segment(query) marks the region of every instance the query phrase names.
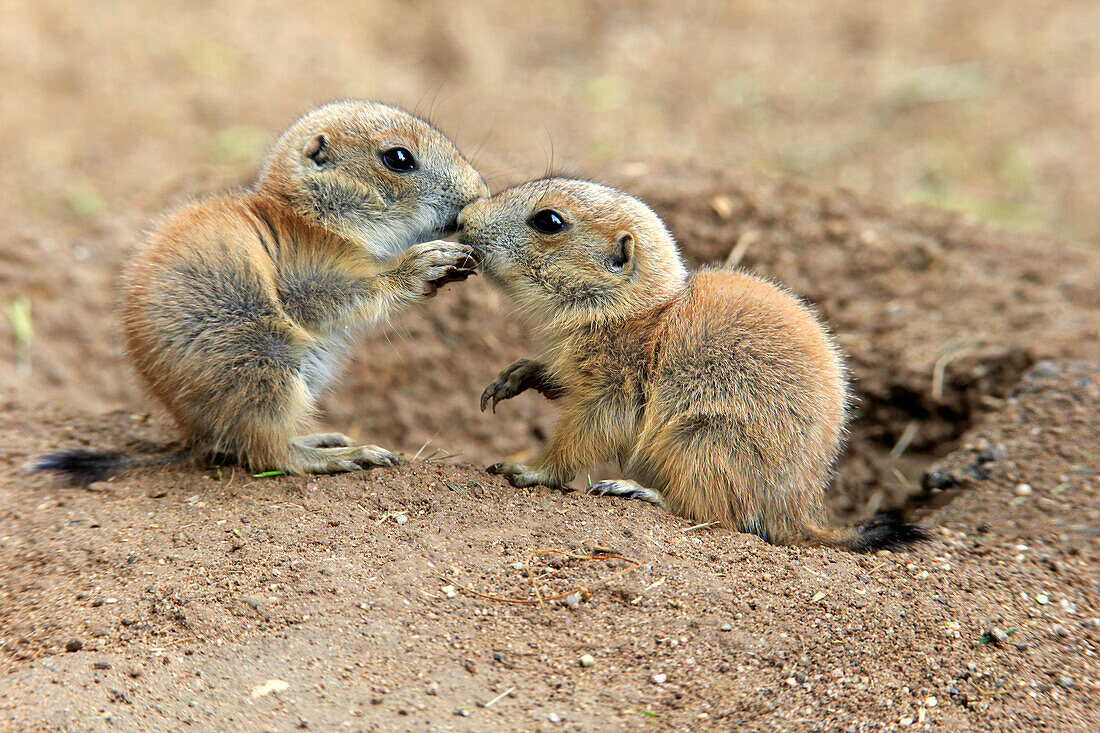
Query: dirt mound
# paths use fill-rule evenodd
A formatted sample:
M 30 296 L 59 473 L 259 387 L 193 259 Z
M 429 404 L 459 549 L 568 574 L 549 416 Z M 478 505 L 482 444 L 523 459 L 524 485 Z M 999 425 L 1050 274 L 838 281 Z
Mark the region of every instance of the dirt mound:
M 669 223 L 691 263 L 722 262 L 737 248 L 741 265 L 777 279 L 819 307 L 847 353 L 857 395 L 850 448 L 840 465 L 831 504 L 842 517 L 854 518 L 905 505 L 918 490 L 924 465 L 947 452 L 981 412 L 995 408 L 1023 370 L 1037 358 L 1100 358 L 1100 294 L 1095 287 L 1100 250 L 1003 232 L 964 216 L 915 208 L 896 213 L 839 191 L 819 191 L 790 182 L 734 175 L 718 169 L 652 163 L 628 165 L 611 180 L 648 200 Z M 326 423 L 362 439 L 412 454 L 427 443 L 424 454 L 458 454 L 466 461 L 485 465 L 506 456 L 529 457 L 553 429 L 553 406 L 532 393 L 503 404 L 495 416 L 477 412 L 477 397 L 499 370 L 517 358 L 539 353 L 534 335 L 481 280 L 448 289 L 427 305 L 398 316 L 389 328 L 365 336 L 338 389 L 325 401 Z M 35 341 L 30 374 L 18 372 L 11 340 L 0 339 L 0 384 L 16 392 L 103 409 L 121 406 L 138 413 L 155 412 L 137 387 L 121 357 L 112 309 L 113 276 L 128 250 L 121 231 L 107 229 L 92 236 L 88 267 L 57 270 L 48 266 L 51 241 L 0 243 L 14 264 L 7 293 L 31 292 L 35 299 Z M 605 466 L 594 479 L 614 471 Z
M 170 426 L 148 414 L 114 350 L 107 286 L 125 250 L 118 230 L 93 233 L 88 267 L 51 272 L 40 256 L 48 241 L 0 243 L 16 255 L 13 281 L 37 294 L 31 373 L 6 372 L 0 448 L 0 646 L 7 673 L 0 687 L 0 719 L 15 729 L 286 728 L 390 730 L 633 729 L 645 723 L 657 729 L 891 729 L 912 722 L 952 729 L 1096 728 L 1100 433 L 1097 370 L 1086 363 L 1035 361 L 1048 358 L 1098 360 L 1100 253 L 1035 237 L 1007 234 L 958 216 L 920 210 L 895 211 L 839 193 L 697 167 L 671 168 L 650 163 L 627 166 L 611 180 L 645 197 L 666 218 L 693 263 L 723 261 L 735 250 L 741 265 L 774 277 L 819 306 L 849 355 L 860 403 L 832 494 L 834 506 L 848 520 L 891 505 L 906 507 L 938 534 L 932 545 L 911 554 L 859 557 L 831 551 L 774 548 L 746 535 L 696 528 L 645 505 L 540 489 L 516 491 L 475 466 L 534 449 L 553 427 L 553 405 L 527 394 L 484 416 L 475 409 L 480 390 L 505 364 L 538 351 L 533 335 L 480 280 L 454 287 L 365 340 L 326 408 L 331 425 L 420 458 L 397 470 L 336 477 L 256 479 L 240 471 L 141 471 L 83 492 L 19 470 L 28 457 L 63 444 L 155 450 L 174 440 Z M 131 401 L 135 408 L 106 415 L 40 405 L 39 398 L 72 399 L 84 389 L 92 406 Z M 514 604 L 484 597 L 536 600 L 524 572 L 529 563 L 552 602 Z M 616 552 L 630 561 L 530 554 L 542 548 L 587 556 Z
M 335 477 L 256 479 L 240 472 L 146 471 L 84 491 L 17 474 L 18 464 L 68 430 L 97 440 L 152 441 L 163 429 L 123 414 L 94 418 L 62 410 L 34 411 L 9 403 L 0 426 L 5 449 L 0 563 L 6 568 L 0 604 L 5 675 L 0 691 L 0 716 L 11 729 L 89 730 L 170 728 L 372 730 L 657 729 L 878 730 L 918 723 L 949 730 L 1093 730 L 1097 724 L 1098 554 L 1100 457 L 1085 447 L 1100 443 L 1100 370 L 1044 361 L 933 470 L 951 478 L 955 501 L 924 518 L 938 538 L 918 552 L 864 557 L 831 551 L 775 548 L 747 535 L 697 528 L 646 505 L 541 489 L 519 491 L 471 467 L 416 461 L 396 470 Z M 566 597 L 539 605 L 524 572 L 530 566 L 545 594 Z M 593 556 L 610 552 L 630 559 L 573 559 L 540 548 Z

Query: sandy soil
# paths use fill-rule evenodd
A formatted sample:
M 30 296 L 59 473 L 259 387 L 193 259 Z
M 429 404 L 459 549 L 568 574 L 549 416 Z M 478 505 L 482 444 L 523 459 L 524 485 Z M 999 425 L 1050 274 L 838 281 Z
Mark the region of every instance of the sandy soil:
M 1100 371 L 1080 363 L 1040 362 L 1006 398 L 1004 408 L 983 418 L 932 472 L 955 500 L 922 516 L 938 537 L 918 552 L 867 557 L 831 551 L 774 548 L 751 536 L 696 529 L 649 506 L 544 490 L 517 491 L 472 467 L 425 462 L 352 476 L 257 480 L 237 472 L 146 472 L 84 492 L 6 472 L 2 481 L 5 580 L 1 599 L 5 675 L 0 686 L 0 715 L 11 730 L 557 730 L 727 730 L 740 725 L 759 730 L 1095 730 L 1099 631 L 1097 454 Z M 93 440 L 156 441 L 163 427 L 120 414 L 102 417 L 9 404 L 0 427 L 9 470 L 66 431 Z M 543 595 L 577 594 L 560 602 L 514 606 L 478 594 L 533 601 L 526 568 L 536 574 Z M 612 552 L 625 560 L 577 560 L 533 553 L 543 549 L 587 555 Z
M 17 470 L 28 457 L 55 446 L 84 444 L 146 450 L 166 445 L 173 433 L 156 417 L 125 411 L 102 416 L 10 398 L 1 427 L 7 469 L 0 480 L 3 652 L 8 673 L 0 684 L 0 712 L 11 726 L 68 729 L 179 727 L 409 729 L 722 729 L 736 723 L 777 730 L 893 729 L 913 720 L 927 728 L 1090 730 L 1096 723 L 1100 508 L 1100 374 L 1096 371 L 1097 295 L 1085 282 L 1097 271 L 1097 252 L 1000 232 L 958 216 L 864 205 L 846 193 L 815 192 L 793 183 L 754 183 L 712 170 L 685 167 L 658 179 L 631 165 L 623 177 L 660 207 L 695 260 L 723 258 L 730 242 L 752 236 L 743 264 L 786 281 L 818 302 L 849 352 L 862 403 L 832 496 L 839 514 L 852 519 L 878 507 L 902 507 L 937 532 L 934 543 L 912 553 L 871 557 L 770 547 L 751 537 L 698 529 L 650 507 L 545 490 L 517 491 L 472 466 L 440 461 L 433 445 L 483 462 L 537 442 L 553 424 L 549 405 L 528 394 L 487 417 L 474 408 L 479 389 L 498 367 L 535 347 L 480 281 L 447 290 L 425 310 L 399 319 L 392 334 L 370 335 L 329 406 L 328 420 L 414 454 L 429 430 L 432 444 L 401 469 L 338 477 L 256 479 L 237 471 L 145 471 L 80 491 Z M 522 570 L 527 562 L 543 579 L 543 595 L 579 592 L 576 604 L 514 605 L 473 594 L 533 600 Z M 567 560 L 530 554 L 541 549 L 587 554 L 612 551 L 632 561 Z M 889 456 L 910 424 L 914 425 L 901 458 Z M 287 683 L 285 688 L 263 694 L 268 679 Z M 982 643 L 995 628 L 1009 636 Z
M 904 12 L 852 3 L 741 3 L 684 14 L 679 3 L 546 4 L 521 15 L 508 3 L 474 3 L 460 16 L 431 3 L 335 2 L 323 17 L 298 4 L 135 4 L 120 10 L 65 2 L 15 3 L 0 31 L 0 130 L 11 145 L 8 176 L 0 179 L 0 305 L 30 299 L 34 338 L 20 345 L 11 316 L 0 321 L 0 730 L 823 730 L 1094 730 L 1100 727 L 1100 473 L 1100 249 L 1073 240 L 1095 238 L 1100 64 L 1095 3 L 1069 2 L 1041 12 L 1024 3 L 914 3 Z M 239 471 L 144 470 L 82 491 L 20 470 L 29 456 L 66 445 L 161 450 L 176 437 L 133 381 L 121 356 L 112 309 L 116 273 L 145 225 L 173 199 L 247 179 L 271 134 L 309 105 L 343 94 L 380 97 L 426 109 L 478 159 L 496 187 L 552 166 L 595 176 L 637 192 L 665 217 L 693 264 L 738 258 L 738 264 L 780 280 L 820 308 L 848 355 L 859 400 L 849 445 L 828 496 L 840 522 L 901 508 L 934 532 L 935 541 L 911 553 L 872 556 L 770 547 L 751 537 L 689 525 L 649 506 L 539 489 L 517 491 L 479 468 L 502 457 L 530 455 L 553 428 L 553 405 L 529 393 L 481 415 L 476 397 L 502 366 L 539 351 L 534 334 L 476 277 L 363 338 L 341 384 L 325 402 L 324 424 L 421 459 L 355 476 L 257 479 Z M 1005 231 L 978 218 L 1059 233 L 1057 237 Z M 963 214 L 897 205 L 912 199 L 969 210 Z M 530 567 L 545 597 L 563 597 L 540 605 L 531 591 Z M 573 559 L 539 550 L 624 559 Z

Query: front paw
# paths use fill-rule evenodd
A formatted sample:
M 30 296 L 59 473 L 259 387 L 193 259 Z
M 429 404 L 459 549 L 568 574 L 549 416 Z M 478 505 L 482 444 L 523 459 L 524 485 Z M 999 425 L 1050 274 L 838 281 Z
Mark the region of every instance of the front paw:
M 439 287 L 451 282 L 461 281 L 476 273 L 472 247 L 461 243 L 438 240 L 415 245 L 408 250 L 403 257 L 402 266 L 409 281 L 409 288 L 421 296 L 431 297 L 435 295 Z
M 552 483 L 549 477 L 544 473 L 533 470 L 522 464 L 511 462 L 504 462 L 491 465 L 486 469 L 488 473 L 502 476 L 508 480 L 511 485 L 517 488 L 525 488 L 540 485 L 556 488 L 561 488 L 559 484 Z
M 541 370 L 541 365 L 529 359 L 520 359 L 502 371 L 494 381 L 486 388 L 481 397 L 480 410 L 484 412 L 491 398 L 492 402 L 492 409 L 494 413 L 499 402 L 516 396 L 527 389 L 529 380 Z

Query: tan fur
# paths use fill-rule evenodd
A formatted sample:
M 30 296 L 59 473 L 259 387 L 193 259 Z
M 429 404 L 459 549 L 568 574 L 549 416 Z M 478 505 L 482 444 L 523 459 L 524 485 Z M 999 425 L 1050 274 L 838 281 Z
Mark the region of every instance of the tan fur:
M 400 110 L 373 102 L 334 103 L 309 113 L 284 132 L 269 153 L 255 185 L 188 205 L 168 217 L 136 254 L 125 275 L 122 315 L 127 346 L 137 372 L 179 425 L 188 445 L 201 455 L 219 454 L 252 468 L 292 473 L 352 470 L 362 464 L 391 465 L 395 456 L 376 446 L 359 446 L 340 434 L 294 437 L 307 426 L 319 395 L 332 383 L 356 328 L 377 323 L 398 308 L 433 294 L 437 284 L 468 275 L 467 246 L 433 240 L 453 229 L 455 217 L 468 202 L 488 193 L 484 182 L 448 139 L 427 123 Z M 400 173 L 383 164 L 381 153 L 398 146 L 411 151 L 419 167 Z
M 627 194 L 589 182 L 549 179 L 527 183 L 470 205 L 460 217 L 460 240 L 473 246 L 485 273 L 543 328 L 550 348 L 544 360 L 516 362 L 485 391 L 483 407 L 532 387 L 561 400 L 561 420 L 544 454 L 533 465 L 499 464 L 489 468 L 519 486 L 565 486 L 583 466 L 617 458 L 627 479 L 596 484 L 596 491 L 663 501 L 673 511 L 695 523 L 718 521 L 722 526 L 758 534 L 775 543 L 852 544 L 855 532 L 824 528 L 823 490 L 844 437 L 848 397 L 845 370 L 837 347 L 814 313 L 789 293 L 758 277 L 717 267 L 687 274 L 671 235 L 653 212 Z M 529 223 L 538 211 L 553 209 L 569 226 L 558 234 L 543 235 Z

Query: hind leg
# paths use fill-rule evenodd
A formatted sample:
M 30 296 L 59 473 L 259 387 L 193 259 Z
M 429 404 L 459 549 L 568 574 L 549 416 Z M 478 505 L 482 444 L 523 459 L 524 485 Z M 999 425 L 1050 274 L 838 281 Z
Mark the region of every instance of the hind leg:
M 374 445 L 345 445 L 337 447 L 326 447 L 307 444 L 307 440 L 317 436 L 306 436 L 306 438 L 298 438 L 291 441 L 293 448 L 290 459 L 282 469 L 291 474 L 313 473 L 320 474 L 347 472 L 359 470 L 366 466 L 378 466 L 393 467 L 400 463 L 399 458 L 389 451 Z
M 290 325 L 274 321 L 237 324 L 230 337 L 224 337 L 220 343 L 222 362 L 218 368 L 187 376 L 183 383 L 189 388 L 178 391 L 172 404 L 174 412 L 198 445 L 206 448 L 209 454 L 231 456 L 234 461 L 257 471 L 277 470 L 292 475 L 354 471 L 367 466 L 392 466 L 398 463 L 397 457 L 389 451 L 373 445 L 359 445 L 341 433 L 322 433 L 298 436 L 314 409 L 313 398 L 299 368 L 302 337 Z
M 238 443 L 244 443 L 237 453 L 241 462 L 260 470 L 280 470 L 290 475 L 339 473 L 354 471 L 371 466 L 397 466 L 399 458 L 389 451 L 374 445 L 360 445 L 347 436 L 339 433 L 320 433 L 293 437 L 299 426 L 312 411 L 312 400 L 303 379 L 297 375 L 292 375 L 280 399 L 265 407 L 262 403 L 255 403 L 256 409 L 242 411 L 237 417 L 235 427 Z
M 304 447 L 311 448 L 322 448 L 351 447 L 358 444 L 351 438 L 341 433 L 319 433 L 300 436 L 294 439 L 295 442 Z
M 399 458 L 389 451 L 374 445 L 360 445 L 347 436 L 339 433 L 322 433 L 293 437 L 300 423 L 304 421 L 313 406 L 303 383 L 292 378 L 280 399 L 271 399 L 277 395 L 269 395 L 269 403 L 253 402 L 253 409 L 242 409 L 224 423 L 219 451 L 233 455 L 238 462 L 258 471 L 278 470 L 290 475 L 339 473 L 359 470 L 371 466 L 397 466 Z
M 641 486 L 656 488 L 669 511 L 697 524 L 716 522 L 726 528 L 765 536 L 764 497 L 759 474 L 754 471 L 754 465 L 759 459 L 746 437 L 737 434 L 738 425 L 719 416 L 678 415 L 655 415 L 644 430 L 635 449 L 624 464 L 624 472 Z
M 634 499 L 644 501 L 665 508 L 665 503 L 659 491 L 644 487 L 635 481 L 626 479 L 619 479 L 615 480 L 603 480 L 587 488 L 586 492 L 593 495 L 602 496 L 613 496 L 628 499 Z

